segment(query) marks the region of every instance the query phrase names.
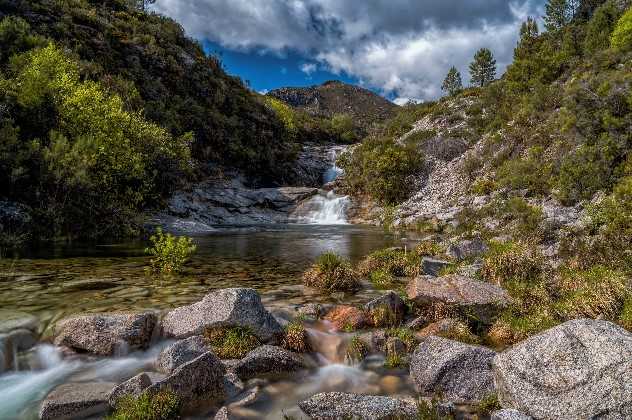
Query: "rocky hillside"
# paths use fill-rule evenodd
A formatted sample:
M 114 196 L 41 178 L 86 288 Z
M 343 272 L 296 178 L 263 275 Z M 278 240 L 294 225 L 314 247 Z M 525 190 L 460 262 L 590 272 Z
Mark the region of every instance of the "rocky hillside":
M 283 88 L 274 90 L 268 93 L 269 96 L 276 98 L 299 110 L 303 110 L 313 116 L 324 118 L 331 118 L 337 115 L 350 115 L 355 123 L 366 134 L 367 130 L 376 122 L 382 122 L 392 117 L 397 109 L 396 105 L 380 96 L 366 89 L 336 81 L 329 81 L 317 86 L 298 88 Z

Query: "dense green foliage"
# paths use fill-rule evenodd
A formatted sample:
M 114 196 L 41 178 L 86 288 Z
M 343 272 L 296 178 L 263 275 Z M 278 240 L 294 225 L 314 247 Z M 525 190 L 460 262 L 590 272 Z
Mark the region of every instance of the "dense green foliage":
M 150 261 L 151 267 L 153 271 L 165 273 L 176 273 L 181 271 L 184 265 L 189 259 L 192 254 L 196 251 L 196 247 L 193 243 L 193 239 L 186 237 L 177 237 L 168 233 L 164 234 L 161 228 L 158 228 L 155 234 L 150 237 L 152 243 L 152 247 L 146 249 L 146 253 L 150 254 L 152 257 Z
M 176 396 L 171 392 L 167 391 L 162 391 L 153 395 L 146 393 L 141 394 L 137 399 L 132 396 L 126 396 L 118 400 L 115 412 L 107 417 L 107 420 L 170 420 L 180 418 L 180 402 Z
M 628 50 L 632 49 L 632 8 L 630 8 L 620 19 L 617 23 L 611 37 L 611 43 L 612 47 L 621 50 Z
M 89 0 L 1 0 L 0 9 L 0 199 L 23 204 L 30 208 L 36 238 L 88 238 L 119 237 L 138 233 L 144 209 L 156 207 L 176 188 L 220 165 L 243 170 L 256 183 L 283 183 L 288 169 L 298 150 L 296 132 L 257 94 L 252 92 L 238 79 L 227 75 L 216 58 L 207 56 L 198 43 L 186 37 L 182 28 L 171 19 L 143 11 L 137 3 L 124 0 L 93 1 Z

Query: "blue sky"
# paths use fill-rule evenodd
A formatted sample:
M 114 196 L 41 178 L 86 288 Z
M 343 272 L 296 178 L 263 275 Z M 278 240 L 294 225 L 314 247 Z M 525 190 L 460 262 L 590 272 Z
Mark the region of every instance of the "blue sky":
M 469 82 L 468 65 L 477 49 L 484 47 L 491 49 L 497 59 L 499 76 L 511 61 L 519 33 L 520 24 L 529 16 L 542 17 L 545 0 L 157 0 L 152 7 L 154 11 L 172 17 L 183 25 L 188 35 L 200 40 L 209 52 L 219 51 L 227 71 L 250 81 L 253 89 L 263 91 L 285 86 L 302 86 L 316 84 L 331 79 L 360 84 L 401 104 L 410 99 L 419 101 L 435 99 L 441 95 L 441 82 L 452 65 L 461 71 L 465 83 Z
M 249 83 L 252 89 L 262 93 L 281 87 L 292 86 L 309 86 L 322 83 L 332 79 L 341 80 L 347 83 L 360 84 L 359 80 L 343 72 L 335 74 L 327 70 L 322 66 L 295 52 L 287 52 L 282 55 L 263 50 L 237 51 L 222 47 L 220 44 L 203 40 L 204 49 L 209 54 L 219 55 L 224 67 L 229 74 L 237 75 Z M 379 93 L 379 88 L 374 90 Z

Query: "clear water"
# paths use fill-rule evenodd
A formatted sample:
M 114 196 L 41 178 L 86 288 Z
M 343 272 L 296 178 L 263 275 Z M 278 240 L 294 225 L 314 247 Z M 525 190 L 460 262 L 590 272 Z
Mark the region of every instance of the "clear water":
M 69 246 L 30 251 L 19 259 L 0 259 L 0 303 L 3 309 L 23 311 L 39 316 L 44 337 L 50 335 L 53 323 L 65 316 L 77 313 L 151 309 L 165 310 L 197 301 L 214 289 L 229 287 L 252 287 L 258 290 L 265 305 L 272 310 L 290 312 L 298 305 L 311 302 L 363 303 L 379 293 L 366 284 L 364 290 L 356 294 L 322 295 L 301 285 L 301 274 L 319 254 L 331 250 L 355 262 L 374 250 L 400 244 L 400 238 L 373 227 L 349 225 L 334 226 L 314 225 L 277 225 L 222 229 L 217 233 L 194 238 L 199 250 L 180 277 L 163 277 L 145 272 L 148 260 L 143 251 L 147 244 L 141 242 L 111 245 Z M 314 329 L 321 367 L 305 376 L 269 383 L 261 388 L 262 398 L 255 405 L 241 409 L 241 414 L 255 418 L 279 418 L 283 414 L 296 412 L 296 402 L 317 392 L 340 390 L 385 394 L 396 392 L 408 393 L 411 387 L 404 372 L 382 372 L 380 360 L 376 366 L 344 366 L 340 353 L 351 336 L 332 332 L 321 326 Z M 41 399 L 56 385 L 69 381 L 122 381 L 147 368 L 165 343 L 158 343 L 150 351 L 115 359 L 62 359 L 51 346 L 41 345 L 21 362 L 21 371 L 0 375 L 0 419 L 21 418 L 35 418 Z M 81 290 L 74 282 L 87 279 L 105 279 L 107 288 L 99 290 Z

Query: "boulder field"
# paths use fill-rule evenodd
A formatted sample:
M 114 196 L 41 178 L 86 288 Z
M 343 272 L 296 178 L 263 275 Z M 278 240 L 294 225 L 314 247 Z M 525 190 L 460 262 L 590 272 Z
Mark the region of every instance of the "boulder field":
M 427 322 L 404 315 L 406 310 L 397 294 L 387 291 L 383 296 L 356 310 L 367 314 L 376 307 L 388 306 L 400 315 L 397 319 L 426 332 L 417 336 L 418 344 L 413 348 L 384 329 L 368 328 L 360 337 L 366 340 L 368 353 L 404 353 L 416 395 L 402 396 L 361 395 L 347 392 L 322 392 L 310 396 L 298 404 L 302 414 L 309 419 L 357 418 L 362 419 L 417 418 L 419 398 L 427 401 L 440 396 L 439 404 L 428 403 L 431 410 L 442 415 L 456 414 L 456 407 L 465 405 L 472 408 L 494 396 L 502 408 L 489 414 L 489 418 L 498 420 L 555 419 L 632 419 L 632 334 L 615 324 L 600 320 L 576 319 L 554 327 L 500 352 L 478 345 L 473 345 L 433 335 L 442 328 L 429 328 Z M 316 368 L 315 358 L 279 347 L 284 330 L 275 318 L 263 305 L 257 292 L 251 289 L 224 289 L 211 292 L 199 302 L 170 311 L 161 318 L 154 312 L 97 314 L 77 316 L 59 321 L 55 343 L 69 349 L 98 356 L 111 356 L 122 350 L 147 349 L 155 340 L 174 340 L 161 351 L 147 371 L 139 373 L 121 383 L 98 382 L 86 383 L 68 382 L 53 389 L 40 406 L 40 418 L 49 420 L 101 416 L 115 408 L 124 396 L 151 396 L 165 389 L 176 395 L 185 410 L 192 410 L 201 405 L 214 408 L 210 418 L 237 419 L 235 412 L 260 398 L 259 381 L 296 375 Z M 425 295 L 457 305 L 495 307 L 505 301 L 504 291 L 477 286 L 464 293 L 472 279 L 448 276 L 444 285 L 433 284 L 424 290 Z M 238 359 L 222 360 L 216 355 L 204 334 L 207 328 L 247 328 L 255 334 L 261 344 Z M 312 315 L 327 318 L 327 313 L 340 314 L 349 308 L 326 305 Z M 25 317 L 16 327 L 36 329 Z M 409 286 L 421 296 L 420 278 Z M 296 313 L 313 313 L 309 308 L 299 307 Z M 474 418 L 461 413 L 456 418 Z

